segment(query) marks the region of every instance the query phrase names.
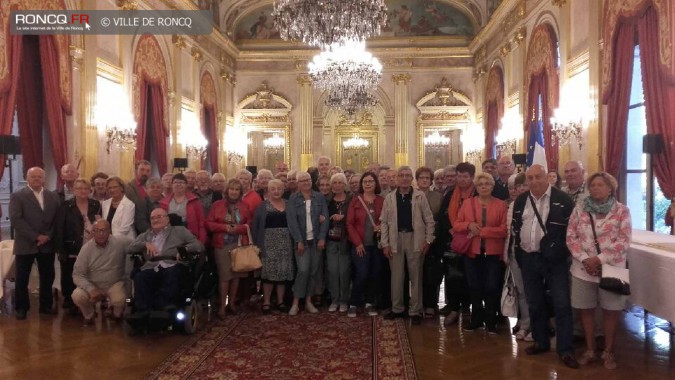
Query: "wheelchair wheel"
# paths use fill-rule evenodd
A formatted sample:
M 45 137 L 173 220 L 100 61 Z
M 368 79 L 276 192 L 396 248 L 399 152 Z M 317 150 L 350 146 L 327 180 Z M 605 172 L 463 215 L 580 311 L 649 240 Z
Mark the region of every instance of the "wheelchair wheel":
M 191 303 L 186 307 L 185 312 L 185 317 L 183 323 L 183 328 L 186 334 L 194 334 L 197 329 L 199 308 L 196 300 L 192 299 Z

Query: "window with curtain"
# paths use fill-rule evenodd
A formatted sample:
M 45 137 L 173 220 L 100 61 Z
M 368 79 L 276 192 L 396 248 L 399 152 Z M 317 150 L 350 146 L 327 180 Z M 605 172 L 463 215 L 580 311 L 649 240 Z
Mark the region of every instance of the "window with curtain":
M 634 54 L 634 60 L 632 76 L 627 126 L 627 139 L 622 188 L 626 190 L 621 192 L 625 204 L 630 208 L 633 228 L 648 230 L 647 220 L 648 210 L 652 212 L 654 231 L 669 234 L 671 228 L 665 225 L 664 219 L 670 203 L 664 196 L 655 177 L 647 178 L 647 158 L 642 145 L 643 137 L 647 132 L 647 125 L 645 104 L 643 88 L 639 45 L 635 45 Z M 647 187 L 647 180 L 653 181 L 654 194 L 648 194 Z

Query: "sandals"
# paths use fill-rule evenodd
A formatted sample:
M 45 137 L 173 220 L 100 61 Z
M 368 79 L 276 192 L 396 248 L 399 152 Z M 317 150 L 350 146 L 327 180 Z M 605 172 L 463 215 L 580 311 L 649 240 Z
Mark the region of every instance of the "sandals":
M 270 304 L 263 304 L 261 309 L 263 314 L 266 314 L 264 315 L 270 314 L 271 310 L 271 308 Z
M 281 312 L 284 313 L 288 312 L 289 309 L 287 305 L 282 302 L 277 305 L 277 309 Z

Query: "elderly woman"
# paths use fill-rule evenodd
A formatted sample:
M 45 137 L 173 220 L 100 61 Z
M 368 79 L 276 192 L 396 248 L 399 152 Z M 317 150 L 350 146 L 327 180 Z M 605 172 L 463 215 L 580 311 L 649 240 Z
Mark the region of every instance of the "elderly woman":
M 292 194 L 296 193 L 298 188 L 297 181 L 297 170 L 291 170 L 285 175 L 287 176 L 286 185 L 286 189 L 284 193 L 283 198 L 288 200 Z
M 239 285 L 239 278 L 247 277 L 248 273 L 238 273 L 232 272 L 230 251 L 238 246 L 239 238 L 242 245 L 248 244 L 248 234 L 247 225 L 251 222 L 252 216 L 247 205 L 242 200 L 242 190 L 241 181 L 232 178 L 227 185 L 224 199 L 214 203 L 206 220 L 206 229 L 213 234 L 211 243 L 214 249 L 214 256 L 219 278 L 220 307 L 217 316 L 223 319 L 227 308 L 233 313 L 237 312 L 235 301 Z
M 594 336 L 594 309 L 599 305 L 602 309 L 605 340 L 605 349 L 601 356 L 606 369 L 616 369 L 616 363 L 613 350 L 620 311 L 624 309 L 627 297 L 598 288 L 602 265 L 609 265 L 621 268 L 626 268 L 627 251 L 631 241 L 631 217 L 627 207 L 616 200 L 617 181 L 609 173 L 599 172 L 591 175 L 587 180 L 590 194 L 581 205 L 577 206 L 570 217 L 567 232 L 567 244 L 573 259 L 570 271 L 572 275 L 571 294 L 571 306 L 580 310 L 587 348 L 578 362 L 583 365 L 596 360 L 596 342 Z
M 466 331 L 473 331 L 484 326 L 489 334 L 497 334 L 496 325 L 502 277 L 502 263 L 500 259 L 503 253 L 505 241 L 507 234 L 507 207 L 505 203 L 491 195 L 495 182 L 493 177 L 486 173 L 481 173 L 475 176 L 474 184 L 478 193 L 477 197 L 467 199 L 461 206 L 456 221 L 453 225 L 453 233 L 467 232 L 472 241 L 471 246 L 464 258 L 465 267 L 472 307 L 471 323 L 462 327 Z
M 374 305 L 377 298 L 380 285 L 380 276 L 385 263 L 384 256 L 380 253 L 376 236 L 380 230 L 380 217 L 385 198 L 378 195 L 381 191 L 377 175 L 372 172 L 366 172 L 360 179 L 358 192 L 354 193 L 347 214 L 347 228 L 349 239 L 352 245 L 351 256 L 354 268 L 354 277 L 348 314 L 349 317 L 356 317 L 357 308 L 365 306 L 367 315 L 377 315 Z
M 132 239 L 136 238 L 136 233 L 134 225 L 135 209 L 135 204 L 125 196 L 125 189 L 124 182 L 117 176 L 108 178 L 106 185 L 109 198 L 102 202 L 102 217 L 110 223 L 111 227 L 112 235 L 117 236 L 126 236 Z
M 105 173 L 101 172 L 97 172 L 92 176 L 90 180 L 90 185 L 92 190 L 90 197 L 101 202 L 102 202 L 108 198 L 106 184 L 109 175 Z
M 167 211 L 170 216 L 175 215 L 180 218 L 181 224 L 187 228 L 202 244 L 206 243 L 207 236 L 204 221 L 204 211 L 200 199 L 193 193 L 187 190 L 188 183 L 188 179 L 185 175 L 178 173 L 173 176 L 172 183 L 172 193 L 164 198 L 160 201 L 160 207 Z
M 349 191 L 353 194 L 358 194 L 359 192 L 361 178 L 361 174 L 356 173 L 352 175 L 351 175 L 349 179 Z
M 297 273 L 293 289 L 293 301 L 288 315 L 296 315 L 299 311 L 299 299 L 305 298 L 305 310 L 311 313 L 318 313 L 318 309 L 311 303 L 311 299 L 319 269 L 320 251 L 325 248 L 325 241 L 328 230 L 328 210 L 325 198 L 319 193 L 312 190 L 312 183 L 309 173 L 303 172 L 297 172 L 297 178 L 299 191 L 291 196 L 288 202 L 287 214 L 288 226 L 296 246 L 295 256 L 297 267 Z
M 329 312 L 336 312 L 339 306 L 340 312 L 347 312 L 350 293 L 350 282 L 351 262 L 346 224 L 347 218 L 348 208 L 351 201 L 351 194 L 346 194 L 347 183 L 346 176 L 342 173 L 337 173 L 332 175 L 330 180 L 332 196 L 328 204 L 328 212 L 330 216 L 329 228 L 326 252 L 326 268 L 328 279 L 329 290 L 333 301 L 329 307 Z
M 268 195 L 268 184 L 274 177 L 273 173 L 267 169 L 262 169 L 257 173 L 256 180 L 257 192 L 261 199 L 263 200 L 267 199 Z
M 287 312 L 287 307 L 283 302 L 285 294 L 285 281 L 293 281 L 293 272 L 292 241 L 289 233 L 286 213 L 287 207 L 287 201 L 283 198 L 284 186 L 281 180 L 275 179 L 268 182 L 268 198 L 256 209 L 254 217 L 252 231 L 254 242 L 260 249 L 262 264 L 261 277 L 263 285 L 263 300 L 262 311 L 265 315 L 271 311 L 271 295 L 274 287 L 276 291 L 278 311 Z
M 332 195 L 331 191 L 332 187 L 331 182 L 331 177 L 328 175 L 320 175 L 317 181 L 318 192 L 319 191 L 328 201 Z
M 92 232 L 92 224 L 101 217 L 101 205 L 99 201 L 90 198 L 91 188 L 88 182 L 81 178 L 74 181 L 73 189 L 74 197 L 61 204 L 57 213 L 55 225 L 55 235 L 56 249 L 61 266 L 61 288 L 64 299 L 64 308 L 70 308 L 74 306 L 71 296 L 75 288 L 72 276 L 73 268 L 78 254 L 82 246 L 93 237 Z

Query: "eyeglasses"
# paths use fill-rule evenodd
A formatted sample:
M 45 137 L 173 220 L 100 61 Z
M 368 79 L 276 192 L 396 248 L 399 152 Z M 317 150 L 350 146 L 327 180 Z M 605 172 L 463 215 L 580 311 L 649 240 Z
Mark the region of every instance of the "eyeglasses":
M 363 184 L 373 184 L 376 182 L 373 180 L 365 180 L 364 179 Z

